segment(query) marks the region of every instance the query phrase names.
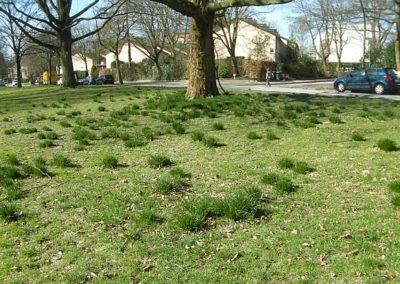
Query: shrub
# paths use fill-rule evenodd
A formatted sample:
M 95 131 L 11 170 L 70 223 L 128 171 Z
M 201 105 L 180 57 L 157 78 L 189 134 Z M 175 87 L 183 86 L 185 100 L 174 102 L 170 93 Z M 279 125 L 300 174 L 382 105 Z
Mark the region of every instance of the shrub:
M 165 167 L 169 167 L 173 165 L 174 164 L 168 157 L 161 155 L 153 155 L 148 159 L 148 163 L 150 167 L 158 169 Z
M 177 122 L 174 122 L 172 125 L 173 128 L 177 134 L 184 134 L 186 131 L 184 127 L 181 123 Z
M 15 129 L 11 128 L 7 129 L 5 129 L 4 132 L 5 135 L 11 135 L 16 133 L 17 131 Z
M 69 158 L 64 156 L 65 155 L 59 154 L 57 154 L 53 157 L 52 162 L 52 163 L 54 166 L 62 168 L 73 167 L 73 163 L 72 162 Z
M 313 171 L 313 168 L 309 166 L 306 162 L 300 161 L 298 162 L 296 162 L 294 168 L 293 167 L 294 172 L 298 173 L 299 174 L 306 174 Z
M 0 204 L 0 217 L 6 221 L 7 222 L 17 221 L 21 216 L 19 208 L 14 204 L 12 203 L 4 203 Z
M 288 158 L 283 158 L 278 161 L 279 168 L 280 167 L 282 169 L 293 169 L 295 165 L 294 161 L 292 159 Z
M 250 132 L 247 134 L 247 138 L 253 140 L 261 139 L 261 135 L 260 137 L 256 132 Z
M 396 193 L 400 193 L 400 180 L 395 180 L 397 181 L 394 181 L 390 183 L 389 184 L 389 190 Z
M 224 123 L 220 123 L 220 122 L 218 123 L 214 123 L 212 126 L 213 129 L 216 130 L 220 131 L 225 129 L 224 125 L 222 124 Z
M 358 133 L 353 133 L 351 138 L 353 139 L 351 140 L 358 141 L 366 141 L 366 139 L 362 134 Z
M 191 135 L 192 140 L 202 142 L 205 136 L 205 135 L 202 131 L 196 130 L 198 131 L 194 131 Z
M 116 168 L 118 165 L 118 160 L 115 156 L 109 155 L 108 155 L 103 158 L 102 163 L 105 168 Z
M 398 149 L 395 142 L 393 140 L 389 139 L 385 138 L 387 139 L 381 139 L 377 142 L 377 146 L 382 150 L 388 152 L 397 151 Z

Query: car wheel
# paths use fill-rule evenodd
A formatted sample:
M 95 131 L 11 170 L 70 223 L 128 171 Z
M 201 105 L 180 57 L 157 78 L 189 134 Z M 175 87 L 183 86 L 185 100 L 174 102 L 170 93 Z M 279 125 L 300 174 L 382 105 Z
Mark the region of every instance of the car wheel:
M 336 90 L 339 92 L 343 92 L 347 89 L 345 89 L 345 84 L 343 82 L 339 82 L 336 87 Z
M 377 84 L 376 84 L 374 88 L 374 92 L 379 95 L 383 94 L 385 91 L 385 86 L 383 84 L 379 83 Z

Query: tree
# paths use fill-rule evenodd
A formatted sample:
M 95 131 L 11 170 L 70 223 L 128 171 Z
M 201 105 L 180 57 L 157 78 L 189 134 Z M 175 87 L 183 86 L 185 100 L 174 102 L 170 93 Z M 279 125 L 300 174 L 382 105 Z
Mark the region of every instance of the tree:
M 244 18 L 249 17 L 250 15 L 249 7 L 236 7 L 227 9 L 223 12 L 222 16 L 218 17 L 216 21 L 216 26 L 220 29 L 214 34 L 222 43 L 226 48 L 230 56 L 233 68 L 233 73 L 239 75 L 239 71 L 238 62 L 236 56 L 236 50 L 237 38 L 239 31 L 239 24 L 241 19 Z
M 395 6 L 395 22 L 396 26 L 395 43 L 395 50 L 396 64 L 397 70 L 400 70 L 400 0 L 394 0 Z
M 22 77 L 21 62 L 24 55 L 28 52 L 29 46 L 26 36 L 22 32 L 12 19 L 10 15 L 14 15 L 17 13 L 13 7 L 4 4 L 0 4 L 0 7 L 6 10 L 9 13 L 0 13 L 0 15 L 3 14 L 3 15 L 0 19 L 0 34 L 2 34 L 0 41 L 6 46 L 13 52 L 16 69 L 17 75 L 17 86 L 22 88 Z
M 186 16 L 191 18 L 191 49 L 189 61 L 189 82 L 186 94 L 187 98 L 192 99 L 196 97 L 204 97 L 217 95 L 219 94 L 216 82 L 215 62 L 213 33 L 214 23 L 216 15 L 231 7 L 262 6 L 277 4 L 282 4 L 291 2 L 293 0 L 202 0 L 151 0 L 151 1 L 164 4 Z
M 63 80 L 64 86 L 71 87 L 75 87 L 77 83 L 74 76 L 72 60 L 72 44 L 96 33 L 118 13 L 120 7 L 124 4 L 125 0 L 104 1 L 96 0 L 86 1 L 84 6 L 73 13 L 72 8 L 74 4 L 72 0 L 52 0 L 20 1 L 4 0 L 3 3 L 15 10 L 15 15 L 0 5 L 0 11 L 8 15 L 25 35 L 33 42 L 47 48 L 55 51 L 60 57 L 63 74 Z M 74 36 L 74 28 L 81 23 L 89 25 L 96 20 L 102 23 L 98 27 L 84 34 L 78 36 Z M 57 40 L 52 43 L 43 40 L 45 34 Z M 92 12 L 94 16 L 87 16 Z M 30 9 L 27 9 L 27 5 L 30 5 Z M 105 1 L 107 3 L 102 5 Z
M 3 49 L 3 47 L 0 41 L 0 78 L 4 78 L 7 74 L 7 66 L 6 55 Z

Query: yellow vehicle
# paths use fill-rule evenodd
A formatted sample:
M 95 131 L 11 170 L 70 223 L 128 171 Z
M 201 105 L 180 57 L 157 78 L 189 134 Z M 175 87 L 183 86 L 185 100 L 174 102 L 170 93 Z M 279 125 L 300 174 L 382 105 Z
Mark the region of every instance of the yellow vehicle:
M 47 72 L 43 72 L 42 79 L 43 77 L 43 84 L 48 85 L 50 84 L 50 80 L 51 81 L 51 85 L 52 84 L 56 84 L 58 80 L 58 75 L 56 71 L 52 71 L 51 74 L 51 80 L 50 79 L 49 72 L 45 71 Z

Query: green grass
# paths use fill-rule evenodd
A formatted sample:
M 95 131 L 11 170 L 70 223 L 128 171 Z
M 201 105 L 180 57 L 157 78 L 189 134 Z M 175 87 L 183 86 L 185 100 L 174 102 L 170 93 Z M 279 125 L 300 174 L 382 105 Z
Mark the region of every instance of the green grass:
M 400 264 L 398 240 L 400 236 L 398 177 L 400 151 L 385 152 L 376 145 L 378 140 L 385 138 L 398 143 L 400 136 L 398 129 L 400 104 L 396 102 L 344 97 L 317 97 L 305 95 L 265 94 L 238 94 L 186 101 L 183 89 L 116 86 L 86 86 L 72 89 L 42 86 L 0 89 L 0 197 L 0 278 L 2 283 L 325 283 L 366 283 L 397 282 Z M 110 170 L 105 167 L 102 160 L 109 153 L 118 160 Z M 289 157 L 295 165 L 291 168 L 279 167 L 279 159 Z M 46 139 L 37 139 L 38 133 L 23 134 L 18 130 L 36 128 Z M 140 136 L 141 146 L 126 147 L 125 142 Z M 180 136 L 173 127 L 174 122 L 182 125 L 186 133 Z M 367 139 L 361 143 L 350 136 L 361 132 Z M 53 140 L 54 146 L 41 148 L 40 142 Z M 215 131 L 212 125 L 217 122 L 224 126 L 224 131 Z M 263 138 L 257 141 L 247 137 L 250 131 Z M 346 123 L 332 123 L 329 118 L 336 116 Z M 4 131 L 9 129 L 17 130 L 9 135 Z

